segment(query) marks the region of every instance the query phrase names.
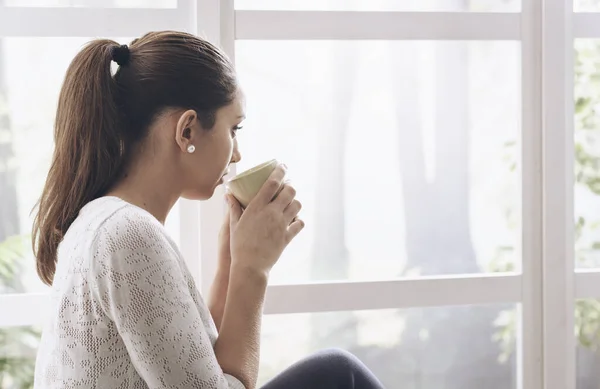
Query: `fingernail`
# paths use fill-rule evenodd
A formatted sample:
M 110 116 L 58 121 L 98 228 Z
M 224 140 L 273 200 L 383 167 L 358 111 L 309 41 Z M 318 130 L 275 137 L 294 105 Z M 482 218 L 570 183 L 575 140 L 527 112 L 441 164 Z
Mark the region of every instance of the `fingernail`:
M 282 165 L 283 169 L 287 171 L 288 168 L 286 164 L 284 163 L 282 163 Z

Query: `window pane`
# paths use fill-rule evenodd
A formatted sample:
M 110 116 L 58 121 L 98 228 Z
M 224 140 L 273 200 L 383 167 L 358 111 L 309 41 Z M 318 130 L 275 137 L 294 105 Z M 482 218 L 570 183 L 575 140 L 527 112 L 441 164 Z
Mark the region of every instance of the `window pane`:
M 576 227 L 575 245 L 576 255 L 576 266 L 580 268 L 600 268 L 600 235 L 598 234 L 600 225 L 600 115 L 597 110 L 600 105 L 600 40 L 586 39 L 576 39 L 575 44 L 575 151 L 575 205 Z
M 11 7 L 83 7 L 106 8 L 177 8 L 177 0 L 3 0 L 5 5 Z M 0 4 L 2 4 L 2 0 L 0 0 Z
M 576 301 L 575 312 L 575 319 L 577 343 L 576 355 L 577 377 L 576 389 L 596 389 L 600 380 L 600 372 L 598 369 L 598 363 L 600 363 L 600 301 L 589 299 Z
M 358 0 L 244 0 L 235 0 L 235 9 L 260 10 L 319 10 L 330 11 L 334 10 L 349 11 L 411 11 L 415 12 L 428 11 L 446 11 L 503 12 L 519 12 L 521 7 L 521 0 L 372 0 L 366 1 Z
M 0 387 L 6 389 L 28 389 L 33 388 L 33 380 L 36 355 L 41 332 L 37 327 L 10 327 L 8 328 L 0 328 Z
M 385 279 L 413 275 L 443 275 L 511 270 L 520 265 L 520 253 L 516 250 L 521 232 L 519 152 L 520 126 L 520 48 L 518 42 L 414 42 L 242 41 L 237 43 L 236 61 L 247 100 L 248 119 L 238 138 L 243 157 L 238 171 L 273 157 L 285 161 L 304 207 L 301 214 L 308 226 L 289 247 L 273 271 L 272 280 L 278 283 L 329 280 Z
M 0 193 L 2 193 L 3 223 L 0 232 L 0 241 L 4 250 L 0 250 L 0 261 L 10 271 L 2 281 L 1 293 L 38 291 L 43 288 L 35 273 L 35 262 L 29 243 L 32 221 L 31 211 L 39 198 L 50 162 L 53 146 L 53 121 L 59 91 L 67 65 L 86 39 L 60 38 L 5 38 L 0 41 L 0 111 L 2 115 L 1 139 L 3 143 L 0 155 Z
M 574 0 L 574 11 L 577 12 L 596 12 L 600 11 L 600 1 L 598 0 Z
M 514 305 L 439 307 L 422 309 L 388 310 L 279 315 L 264 317 L 261 351 L 260 383 L 264 383 L 296 361 L 323 348 L 338 347 L 351 352 L 360 358 L 379 378 L 387 389 L 508 389 L 516 387 L 515 329 L 517 314 Z

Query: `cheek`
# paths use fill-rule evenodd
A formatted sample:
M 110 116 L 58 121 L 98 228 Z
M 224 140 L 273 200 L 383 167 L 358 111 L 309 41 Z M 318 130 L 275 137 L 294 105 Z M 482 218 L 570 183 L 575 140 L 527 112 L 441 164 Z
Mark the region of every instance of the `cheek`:
M 234 141 L 229 135 L 220 141 L 218 145 L 211 154 L 210 160 L 207 160 L 205 166 L 210 166 L 210 168 L 206 170 L 211 172 L 220 179 L 223 172 L 229 164 L 232 158 L 234 150 Z
M 229 164 L 234 153 L 235 141 L 228 132 L 224 131 L 217 136 L 214 136 L 211 140 L 203 145 L 202 149 L 196 151 L 198 154 L 194 162 L 195 166 L 189 166 L 194 171 L 193 175 L 196 181 L 196 185 L 207 186 L 212 186 L 216 181 L 220 180 L 223 173 Z
M 233 157 L 235 152 L 236 152 L 237 147 L 237 143 L 234 139 L 234 141 L 232 141 L 229 150 L 229 158 L 228 162 L 230 162 Z
M 228 137 L 225 148 L 223 148 L 227 151 L 223 154 L 225 154 L 227 158 L 227 162 L 228 164 L 231 160 L 235 149 L 236 141 L 237 140 L 230 138 L 232 137 Z

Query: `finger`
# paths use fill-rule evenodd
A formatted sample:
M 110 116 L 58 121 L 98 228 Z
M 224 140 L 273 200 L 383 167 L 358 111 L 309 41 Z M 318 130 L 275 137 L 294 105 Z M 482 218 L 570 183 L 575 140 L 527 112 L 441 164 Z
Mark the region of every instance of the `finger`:
M 284 216 L 285 216 L 287 220 L 291 220 L 295 218 L 298 214 L 300 211 L 302 207 L 302 205 L 299 201 L 294 199 L 284 210 Z
M 292 186 L 288 184 L 284 184 L 280 192 L 277 196 L 273 201 L 273 203 L 281 207 L 281 209 L 285 209 L 293 202 L 296 195 L 296 190 Z
M 278 165 L 270 175 L 266 182 L 262 186 L 261 188 L 252 202 L 263 206 L 268 204 L 275 197 L 281 186 L 285 177 L 286 169 L 284 165 Z
M 287 234 L 288 242 L 289 242 L 295 238 L 298 234 L 305 226 L 305 224 L 303 220 L 297 218 L 297 219 L 290 224 L 288 228 Z
M 291 185 L 291 180 L 285 178 L 281 185 L 277 191 L 275 195 L 271 200 L 272 201 L 279 196 L 279 195 L 286 185 Z
M 226 194 L 226 200 L 229 206 L 229 211 L 228 209 L 230 224 L 230 228 L 238 222 L 242 214 L 242 209 L 241 205 L 237 199 L 232 195 L 230 194 Z

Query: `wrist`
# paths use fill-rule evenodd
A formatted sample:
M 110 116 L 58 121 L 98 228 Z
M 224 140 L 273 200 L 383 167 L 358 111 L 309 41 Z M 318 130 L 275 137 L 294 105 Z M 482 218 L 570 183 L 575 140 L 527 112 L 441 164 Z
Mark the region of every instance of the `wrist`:
M 254 267 L 243 264 L 233 264 L 230 268 L 230 282 L 239 282 L 255 284 L 259 286 L 263 285 L 266 287 L 268 280 L 269 276 L 269 272 L 265 270 L 261 270 Z

